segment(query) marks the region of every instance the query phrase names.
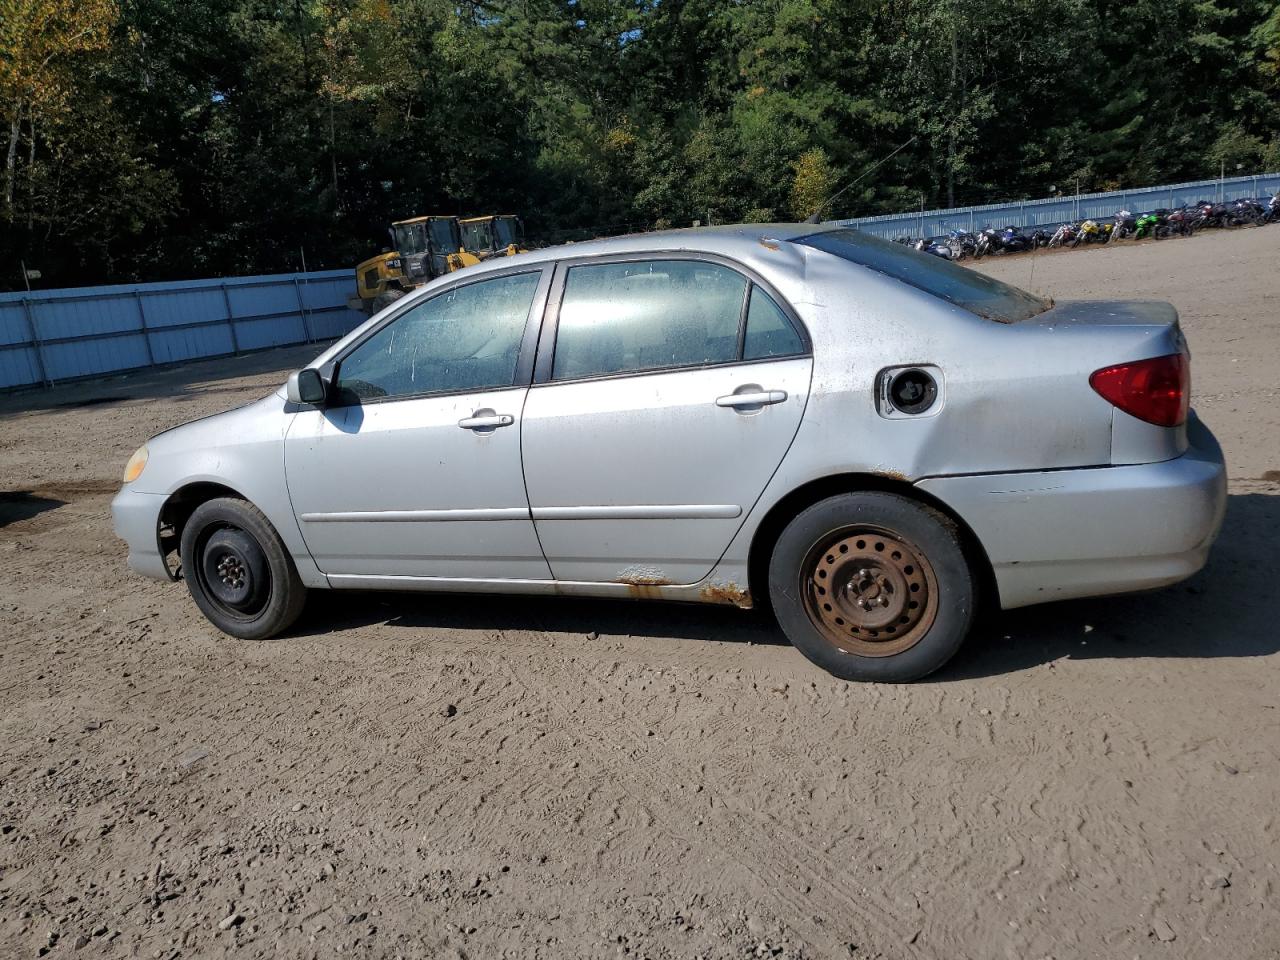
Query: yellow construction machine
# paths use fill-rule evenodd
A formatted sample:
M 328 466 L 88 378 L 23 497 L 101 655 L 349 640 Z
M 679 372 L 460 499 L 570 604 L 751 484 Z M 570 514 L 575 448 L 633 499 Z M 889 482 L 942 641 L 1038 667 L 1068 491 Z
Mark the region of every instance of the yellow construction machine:
M 523 225 L 517 216 L 502 215 L 460 219 L 452 216 L 421 216 L 393 223 L 390 232 L 394 246 L 359 264 L 356 269 L 357 297 L 348 300 L 348 306 L 368 314 L 376 313 L 413 289 L 441 275 L 471 266 L 491 257 L 523 252 Z
M 421 216 L 393 223 L 390 232 L 395 248 L 385 248 L 381 253 L 362 262 L 356 267 L 357 297 L 348 301 L 348 306 L 369 314 L 379 311 L 412 290 L 441 275 L 478 262 L 476 258 L 463 255 L 458 217 L 449 216 Z
M 482 261 L 495 256 L 510 256 L 528 251 L 524 248 L 524 227 L 519 217 L 512 215 L 490 215 L 459 220 L 463 250 Z

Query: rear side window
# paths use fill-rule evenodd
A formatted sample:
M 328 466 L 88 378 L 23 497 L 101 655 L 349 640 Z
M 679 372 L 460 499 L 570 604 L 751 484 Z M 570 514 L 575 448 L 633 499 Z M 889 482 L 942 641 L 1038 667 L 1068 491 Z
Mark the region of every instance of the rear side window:
M 796 355 L 803 352 L 803 343 L 790 321 L 770 296 L 760 287 L 752 285 L 749 301 L 743 355 L 743 359 L 749 360 Z
M 419 303 L 391 321 L 353 349 L 339 364 L 337 392 L 345 403 L 447 392 L 474 392 L 512 386 L 521 342 L 541 275 L 535 271 L 457 286 Z
M 902 282 L 981 317 L 1003 323 L 1016 323 L 1046 311 L 1052 306 L 1052 302 L 969 269 L 927 254 L 849 229 L 838 229 L 804 237 L 795 241 L 824 251 Z
M 558 323 L 552 379 L 561 380 L 804 354 L 806 346 L 787 316 L 765 291 L 734 270 L 715 263 L 690 260 L 654 260 L 574 266 L 568 269 Z
M 581 265 L 568 269 L 558 324 L 552 379 L 559 380 L 672 367 L 692 366 L 737 360 L 738 330 L 749 281 L 738 273 L 717 264 L 685 260 L 651 261 Z

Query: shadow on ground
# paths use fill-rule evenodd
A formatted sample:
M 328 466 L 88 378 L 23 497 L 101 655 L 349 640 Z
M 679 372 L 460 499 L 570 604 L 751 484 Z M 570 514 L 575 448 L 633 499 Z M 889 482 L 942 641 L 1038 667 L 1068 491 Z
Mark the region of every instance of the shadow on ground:
M 1152 593 L 1049 604 L 1000 614 L 983 626 L 933 682 L 1000 675 L 1064 658 L 1147 657 L 1258 657 L 1280 652 L 1280 592 L 1274 585 L 1280 573 L 1280 557 L 1273 546 L 1280 538 L 1280 496 L 1244 494 L 1230 497 L 1224 527 L 1207 568 L 1185 583 Z M 618 600 L 337 592 L 317 595 L 296 633 L 312 635 L 380 623 L 401 627 L 470 630 L 535 630 L 571 634 L 623 635 L 741 643 L 780 644 L 786 643 L 769 615 L 720 607 Z
M 0 492 L 0 527 L 30 519 L 42 513 L 65 505 L 66 501 L 39 495 L 29 491 L 11 491 L 9 492 Z
M 114 404 L 135 400 L 163 398 L 171 402 L 181 402 L 198 396 L 226 393 L 245 400 L 244 385 L 210 386 L 219 382 L 279 372 L 279 381 L 283 384 L 288 371 L 301 367 L 316 357 L 334 341 L 325 340 L 314 343 L 267 349 L 240 354 L 107 374 L 82 380 L 0 394 L 0 418 L 15 414 Z

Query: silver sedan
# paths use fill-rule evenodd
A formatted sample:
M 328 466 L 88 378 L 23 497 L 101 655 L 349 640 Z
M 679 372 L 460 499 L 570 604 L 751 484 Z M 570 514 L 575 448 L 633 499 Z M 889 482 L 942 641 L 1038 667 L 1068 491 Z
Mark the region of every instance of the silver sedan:
M 491 262 L 440 278 L 366 322 L 261 401 L 154 436 L 131 460 L 112 514 L 135 571 L 185 582 L 196 604 L 221 631 L 253 640 L 287 631 L 311 589 L 385 589 L 629 597 L 767 606 L 803 655 L 843 679 L 894 681 L 917 679 L 948 661 L 982 609 L 1161 587 L 1200 569 L 1224 515 L 1226 477 L 1219 447 L 1189 410 L 1189 355 L 1173 307 L 1157 302 L 1049 302 L 966 269 L 844 228 L 770 225 L 656 233 L 553 248 Z

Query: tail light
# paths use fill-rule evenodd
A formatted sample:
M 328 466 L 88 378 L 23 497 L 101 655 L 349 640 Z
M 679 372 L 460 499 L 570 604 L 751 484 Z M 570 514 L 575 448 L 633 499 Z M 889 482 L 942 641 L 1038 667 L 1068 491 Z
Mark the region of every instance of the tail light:
M 1090 377 L 1090 384 L 1095 391 L 1119 409 L 1139 419 L 1162 427 L 1175 427 L 1185 422 L 1189 409 L 1190 387 L 1190 356 L 1179 353 L 1108 367 L 1095 371 Z

